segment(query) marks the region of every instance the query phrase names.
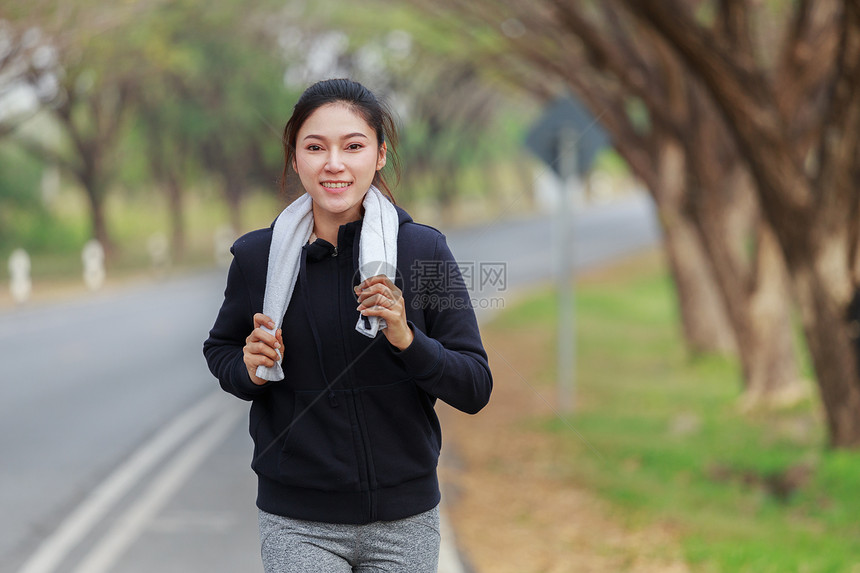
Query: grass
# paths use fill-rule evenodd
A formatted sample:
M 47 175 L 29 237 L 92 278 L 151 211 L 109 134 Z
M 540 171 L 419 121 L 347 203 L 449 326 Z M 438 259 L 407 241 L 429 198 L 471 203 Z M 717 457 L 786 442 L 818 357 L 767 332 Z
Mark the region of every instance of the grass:
M 525 423 L 558 443 L 560 452 L 551 471 L 600 493 L 632 524 L 659 523 L 679 534 L 685 558 L 693 571 L 770 572 L 860 572 L 860 452 L 827 450 L 821 412 L 815 399 L 778 411 L 742 412 L 739 406 L 740 373 L 736 361 L 714 356 L 691 359 L 685 351 L 679 332 L 671 282 L 659 261 L 652 257 L 600 273 L 581 282 L 577 289 L 577 410 L 571 416 L 531 418 Z M 488 328 L 514 336 L 524 324 L 556 329 L 555 298 L 546 291 L 505 310 Z M 554 381 L 554 340 L 536 377 L 548 394 Z

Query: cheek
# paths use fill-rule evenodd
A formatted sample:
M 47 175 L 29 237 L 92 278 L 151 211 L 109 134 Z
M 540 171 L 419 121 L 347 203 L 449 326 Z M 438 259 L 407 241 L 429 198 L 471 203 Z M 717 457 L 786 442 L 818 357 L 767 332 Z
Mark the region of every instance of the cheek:
M 299 175 L 313 173 L 317 170 L 316 162 L 312 156 L 306 156 L 298 155 L 294 160 L 294 169 Z
M 379 162 L 377 157 L 375 155 L 368 157 L 362 164 L 363 170 L 373 176 L 378 169 Z

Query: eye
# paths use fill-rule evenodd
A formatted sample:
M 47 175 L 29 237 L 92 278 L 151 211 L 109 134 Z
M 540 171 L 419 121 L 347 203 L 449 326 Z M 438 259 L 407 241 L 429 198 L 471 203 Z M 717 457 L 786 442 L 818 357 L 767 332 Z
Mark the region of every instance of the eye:
M 359 143 L 352 143 L 347 146 L 347 150 L 355 151 L 359 150 L 363 148 L 363 145 Z
M 306 150 L 307 149 L 309 151 L 318 151 L 322 149 L 321 146 L 314 144 L 307 146 Z

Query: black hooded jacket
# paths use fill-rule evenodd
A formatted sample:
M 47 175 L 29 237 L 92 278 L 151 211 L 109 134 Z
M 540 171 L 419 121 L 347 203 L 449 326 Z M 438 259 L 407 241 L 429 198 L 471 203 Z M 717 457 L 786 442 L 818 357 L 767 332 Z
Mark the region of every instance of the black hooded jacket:
M 414 222 L 399 206 L 397 285 L 403 292 L 408 324 L 415 334 L 412 344 L 402 352 L 390 344 L 381 332 L 373 340 L 354 330 L 359 314 L 353 289 L 360 281 L 357 271 L 361 220 L 340 226 L 337 248 L 320 239 L 302 249 L 300 274 L 283 321 L 285 380 L 257 386 L 249 379 L 241 351 L 253 327 L 253 315 L 262 311 L 272 227 L 252 232 L 235 241 L 223 305 L 204 345 L 205 360 L 225 391 L 252 402 L 249 429 L 255 445 L 252 467 L 258 476 L 258 507 L 268 512 L 300 519 L 337 523 L 362 523 L 400 519 L 433 508 L 440 500 L 436 468 L 441 446 L 441 429 L 433 406 L 438 398 L 463 412 L 476 413 L 488 402 L 493 383 L 468 291 L 443 235 L 435 229 Z

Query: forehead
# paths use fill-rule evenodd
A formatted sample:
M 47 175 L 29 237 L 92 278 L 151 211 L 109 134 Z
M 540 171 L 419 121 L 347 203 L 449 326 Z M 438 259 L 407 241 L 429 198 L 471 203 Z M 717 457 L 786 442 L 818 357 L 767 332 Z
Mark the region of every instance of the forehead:
M 302 125 L 298 132 L 298 140 L 311 134 L 330 138 L 335 138 L 354 133 L 362 133 L 371 139 L 375 139 L 375 132 L 359 113 L 347 105 L 339 103 L 330 103 L 322 106 L 313 112 Z

